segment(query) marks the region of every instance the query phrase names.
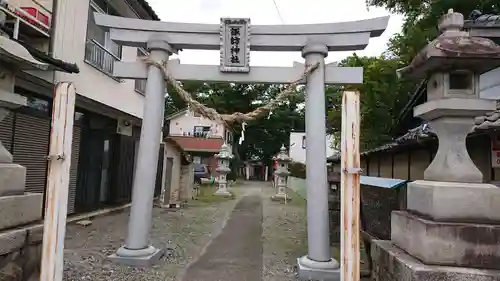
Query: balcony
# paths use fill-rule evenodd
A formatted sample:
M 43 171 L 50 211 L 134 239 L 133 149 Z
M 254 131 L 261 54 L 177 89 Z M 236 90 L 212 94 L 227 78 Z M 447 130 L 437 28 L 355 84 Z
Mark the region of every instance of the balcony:
M 25 41 L 36 38 L 50 38 L 51 20 L 52 15 L 50 11 L 41 5 L 33 1 L 27 3 L 14 0 L 0 7 L 1 12 L 5 13 L 6 17 L 5 31 L 14 39 L 19 39 Z
M 113 72 L 114 62 L 119 61 L 121 59 L 94 40 L 88 40 L 86 43 L 85 61 L 89 64 L 98 69 L 107 75 L 112 76 Z

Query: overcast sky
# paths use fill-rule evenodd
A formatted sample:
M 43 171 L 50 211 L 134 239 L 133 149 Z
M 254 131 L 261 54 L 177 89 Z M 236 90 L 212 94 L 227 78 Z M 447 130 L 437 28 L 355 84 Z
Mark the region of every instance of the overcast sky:
M 249 17 L 253 24 L 299 24 L 337 22 L 358 20 L 390 15 L 383 9 L 367 8 L 364 0 L 276 0 L 277 10 L 272 0 L 182 0 L 173 2 L 166 0 L 147 0 L 163 21 L 183 22 L 206 23 L 218 24 L 221 17 Z M 402 17 L 398 15 L 391 15 L 388 27 L 382 37 L 370 39 L 370 43 L 366 49 L 357 53 L 361 55 L 379 55 L 386 49 L 386 45 L 391 35 L 401 30 Z M 286 53 L 252 52 L 251 59 L 251 65 L 270 65 L 287 66 L 292 65 L 293 61 L 303 61 L 299 53 Z M 179 56 L 182 63 L 206 64 L 219 65 L 219 53 L 215 51 L 203 51 L 185 50 Z M 331 52 L 327 58 L 328 62 L 341 60 L 353 52 Z

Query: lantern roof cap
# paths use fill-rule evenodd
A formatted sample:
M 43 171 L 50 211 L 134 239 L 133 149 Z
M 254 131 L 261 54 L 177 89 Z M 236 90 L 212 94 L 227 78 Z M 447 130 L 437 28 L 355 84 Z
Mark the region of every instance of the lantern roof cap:
M 480 74 L 500 66 L 500 46 L 489 39 L 480 37 L 471 37 L 468 32 L 462 30 L 464 23 L 464 18 L 462 14 L 456 13 L 451 9 L 443 16 L 438 28 L 443 33 L 426 46 L 420 51 L 409 65 L 398 70 L 398 76 L 418 80 L 428 77 L 430 74 L 438 72 L 450 72 L 454 70 L 468 70 Z

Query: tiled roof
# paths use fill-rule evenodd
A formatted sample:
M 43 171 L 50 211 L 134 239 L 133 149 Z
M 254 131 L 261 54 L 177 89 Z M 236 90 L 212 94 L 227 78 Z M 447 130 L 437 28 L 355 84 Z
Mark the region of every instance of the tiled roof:
M 191 159 L 190 155 L 185 152 L 185 151 L 179 143 L 173 139 L 169 137 L 167 137 L 166 139 L 165 137 L 165 142 L 167 142 L 171 144 L 174 147 L 179 150 L 180 154 L 181 152 L 182 160 L 183 164 L 187 164 L 191 162 L 192 159 Z
M 475 10 L 469 15 L 469 19 L 465 24 L 466 27 L 477 26 L 487 27 L 500 26 L 500 15 L 486 14 L 482 14 L 479 10 Z
M 20 44 L 27 49 L 30 54 L 35 58 L 45 63 L 52 65 L 56 67 L 60 70 L 69 73 L 79 73 L 80 71 L 76 63 L 69 63 L 52 57 L 23 42 L 12 38 L 10 39 Z
M 221 147 L 224 142 L 223 138 L 200 138 L 189 136 L 169 136 L 169 138 L 173 140 L 181 146 L 184 151 L 191 152 L 219 152 Z
M 498 129 L 500 128 L 500 109 L 496 109 L 498 110 L 489 113 L 483 116 L 477 117 L 475 119 L 475 123 L 474 130 L 476 131 L 480 131 Z
M 435 135 L 428 123 L 423 124 L 410 130 L 402 136 L 395 139 L 391 142 L 376 148 L 362 152 L 361 155 L 364 156 L 377 152 L 389 150 L 397 147 L 427 139 L 434 137 Z M 340 153 L 327 158 L 327 162 L 336 162 L 340 160 Z
M 152 19 L 156 21 L 160 21 L 160 19 L 158 15 L 157 15 L 153 9 L 146 0 L 137 0 L 140 5 L 144 8 L 151 17 Z

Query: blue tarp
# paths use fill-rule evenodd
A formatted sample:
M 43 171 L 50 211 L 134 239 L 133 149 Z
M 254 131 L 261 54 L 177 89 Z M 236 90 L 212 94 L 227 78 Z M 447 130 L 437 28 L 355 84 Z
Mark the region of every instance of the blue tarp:
M 365 185 L 383 188 L 394 189 L 394 188 L 398 188 L 404 185 L 409 181 L 405 180 L 387 178 L 375 177 L 365 176 L 361 176 L 360 179 L 360 183 L 361 185 Z

